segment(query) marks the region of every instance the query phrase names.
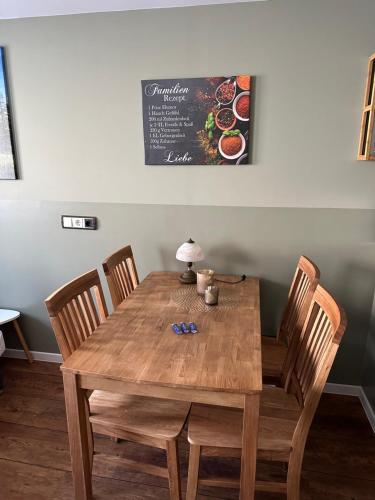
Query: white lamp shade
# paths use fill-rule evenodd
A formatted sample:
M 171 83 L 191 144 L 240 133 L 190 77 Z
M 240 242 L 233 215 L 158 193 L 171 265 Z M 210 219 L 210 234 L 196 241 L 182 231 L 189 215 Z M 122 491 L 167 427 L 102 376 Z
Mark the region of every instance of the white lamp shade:
M 183 262 L 195 262 L 200 261 L 204 259 L 204 255 L 202 249 L 198 244 L 194 242 L 190 243 L 191 242 L 184 242 L 178 249 L 176 253 L 176 259 Z

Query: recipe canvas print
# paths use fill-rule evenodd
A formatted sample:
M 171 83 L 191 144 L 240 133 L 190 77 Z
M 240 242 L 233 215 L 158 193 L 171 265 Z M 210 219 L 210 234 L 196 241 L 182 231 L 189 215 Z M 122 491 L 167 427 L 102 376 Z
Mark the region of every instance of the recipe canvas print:
M 145 161 L 146 165 L 237 165 L 249 163 L 249 136 L 251 81 L 251 75 L 238 75 L 229 77 L 216 77 L 173 79 L 142 80 L 143 123 L 144 127 Z
M 11 121 L 8 91 L 6 76 L 4 53 L 4 48 L 0 46 L 0 180 L 16 179 L 16 173 L 15 158 L 11 125 Z

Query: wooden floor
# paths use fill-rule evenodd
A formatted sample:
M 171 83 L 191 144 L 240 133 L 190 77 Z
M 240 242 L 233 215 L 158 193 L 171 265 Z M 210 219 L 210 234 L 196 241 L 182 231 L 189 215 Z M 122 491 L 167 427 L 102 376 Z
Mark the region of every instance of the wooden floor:
M 72 500 L 73 495 L 65 417 L 62 380 L 57 364 L 35 362 L 31 367 L 24 360 L 4 360 L 6 389 L 0 397 L 0 500 Z M 324 395 L 310 433 L 303 467 L 302 486 L 302 500 L 375 500 L 375 438 L 357 398 L 329 395 Z M 94 465 L 93 489 L 95 499 L 168 499 L 168 490 L 165 480 L 129 471 L 97 461 Z M 98 450 L 125 456 L 140 457 L 152 463 L 166 463 L 162 452 L 150 448 L 125 442 L 115 443 L 106 438 L 97 436 L 94 442 Z M 202 473 L 239 473 L 239 463 L 235 460 L 204 459 L 202 463 Z M 220 489 L 206 488 L 200 491 L 199 499 L 237 499 L 236 491 Z M 188 448 L 183 435 L 180 447 L 183 481 L 183 490 L 185 492 Z M 275 465 L 271 468 L 266 464 L 260 464 L 259 471 L 260 477 L 277 476 L 284 473 L 282 467 Z M 276 500 L 283 496 L 259 493 L 256 500 Z

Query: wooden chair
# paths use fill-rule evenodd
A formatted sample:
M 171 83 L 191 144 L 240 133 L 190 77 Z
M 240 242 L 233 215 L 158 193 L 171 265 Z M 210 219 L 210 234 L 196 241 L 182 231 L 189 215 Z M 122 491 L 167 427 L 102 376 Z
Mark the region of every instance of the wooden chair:
M 102 264 L 109 288 L 112 302 L 114 309 L 116 309 L 119 304 L 128 297 L 131 292 L 136 288 L 139 283 L 139 281 L 131 246 L 128 245 L 115 252 L 106 259 Z
M 166 450 L 167 458 L 167 468 L 145 464 L 128 459 L 100 454 L 105 459 L 115 464 L 122 465 L 147 473 L 169 479 L 170 495 L 173 500 L 180 499 L 180 487 L 177 439 L 187 418 L 190 408 L 190 403 L 152 398 L 118 394 L 94 390 L 91 395 L 87 394 L 87 408 L 91 457 L 91 467 L 93 462 L 94 450 L 92 432 L 143 444 Z M 96 329 L 105 321 L 108 314 L 98 272 L 94 269 L 67 284 L 55 292 L 45 300 L 51 323 L 64 361 L 90 336 L 95 334 Z
M 269 382 L 283 385 L 290 366 L 290 362 L 293 357 L 293 350 L 298 343 L 297 340 L 301 333 L 304 322 L 314 293 L 318 284 L 320 276 L 320 272 L 317 266 L 305 256 L 301 256 L 289 291 L 288 300 L 282 318 L 277 337 L 270 337 L 262 336 L 262 361 L 263 379 L 265 383 Z M 292 339 L 296 339 L 295 343 Z
M 261 398 L 257 458 L 261 460 L 283 462 L 288 466 L 286 482 L 276 482 L 256 481 L 256 489 L 263 491 L 286 493 L 288 500 L 299 500 L 300 476 L 305 445 L 312 420 L 346 326 L 346 318 L 344 312 L 326 290 L 319 285 L 314 294 L 302 332 L 297 356 L 284 388 L 264 386 Z M 243 410 L 193 404 L 189 420 L 188 439 L 190 443 L 190 452 L 188 478 L 187 500 L 195 499 L 198 484 L 214 486 L 234 487 L 239 485 L 239 481 L 222 478 L 199 479 L 199 464 L 201 455 L 235 457 L 241 457 L 242 418 Z

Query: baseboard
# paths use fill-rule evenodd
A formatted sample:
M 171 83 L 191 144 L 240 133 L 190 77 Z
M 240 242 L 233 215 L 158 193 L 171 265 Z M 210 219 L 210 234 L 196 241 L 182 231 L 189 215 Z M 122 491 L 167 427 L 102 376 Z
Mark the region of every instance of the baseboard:
M 361 389 L 359 398 L 361 402 L 366 415 L 374 433 L 375 433 L 375 413 L 374 409 L 371 405 L 362 387 L 361 386 L 360 391 Z
M 353 396 L 360 397 L 362 389 L 362 387 L 358 385 L 352 385 L 332 383 L 326 383 L 324 391 L 326 393 L 341 395 Z
M 372 429 L 375 434 L 375 412 L 370 403 L 362 387 L 358 385 L 351 385 L 332 383 L 327 383 L 324 390 L 325 393 L 341 395 L 354 396 L 359 398 Z M 31 351 L 34 360 L 38 361 L 58 363 L 62 363 L 62 358 L 60 354 L 35 351 Z M 26 356 L 23 350 L 13 349 L 6 349 L 3 355 L 4 357 L 22 359 L 26 359 Z
M 33 355 L 34 360 L 38 361 L 58 363 L 62 363 L 62 358 L 61 354 L 55 353 L 51 353 L 35 351 L 31 351 L 32 357 Z M 23 350 L 13 349 L 5 349 L 3 356 L 10 358 L 22 359 L 26 359 L 26 356 Z

